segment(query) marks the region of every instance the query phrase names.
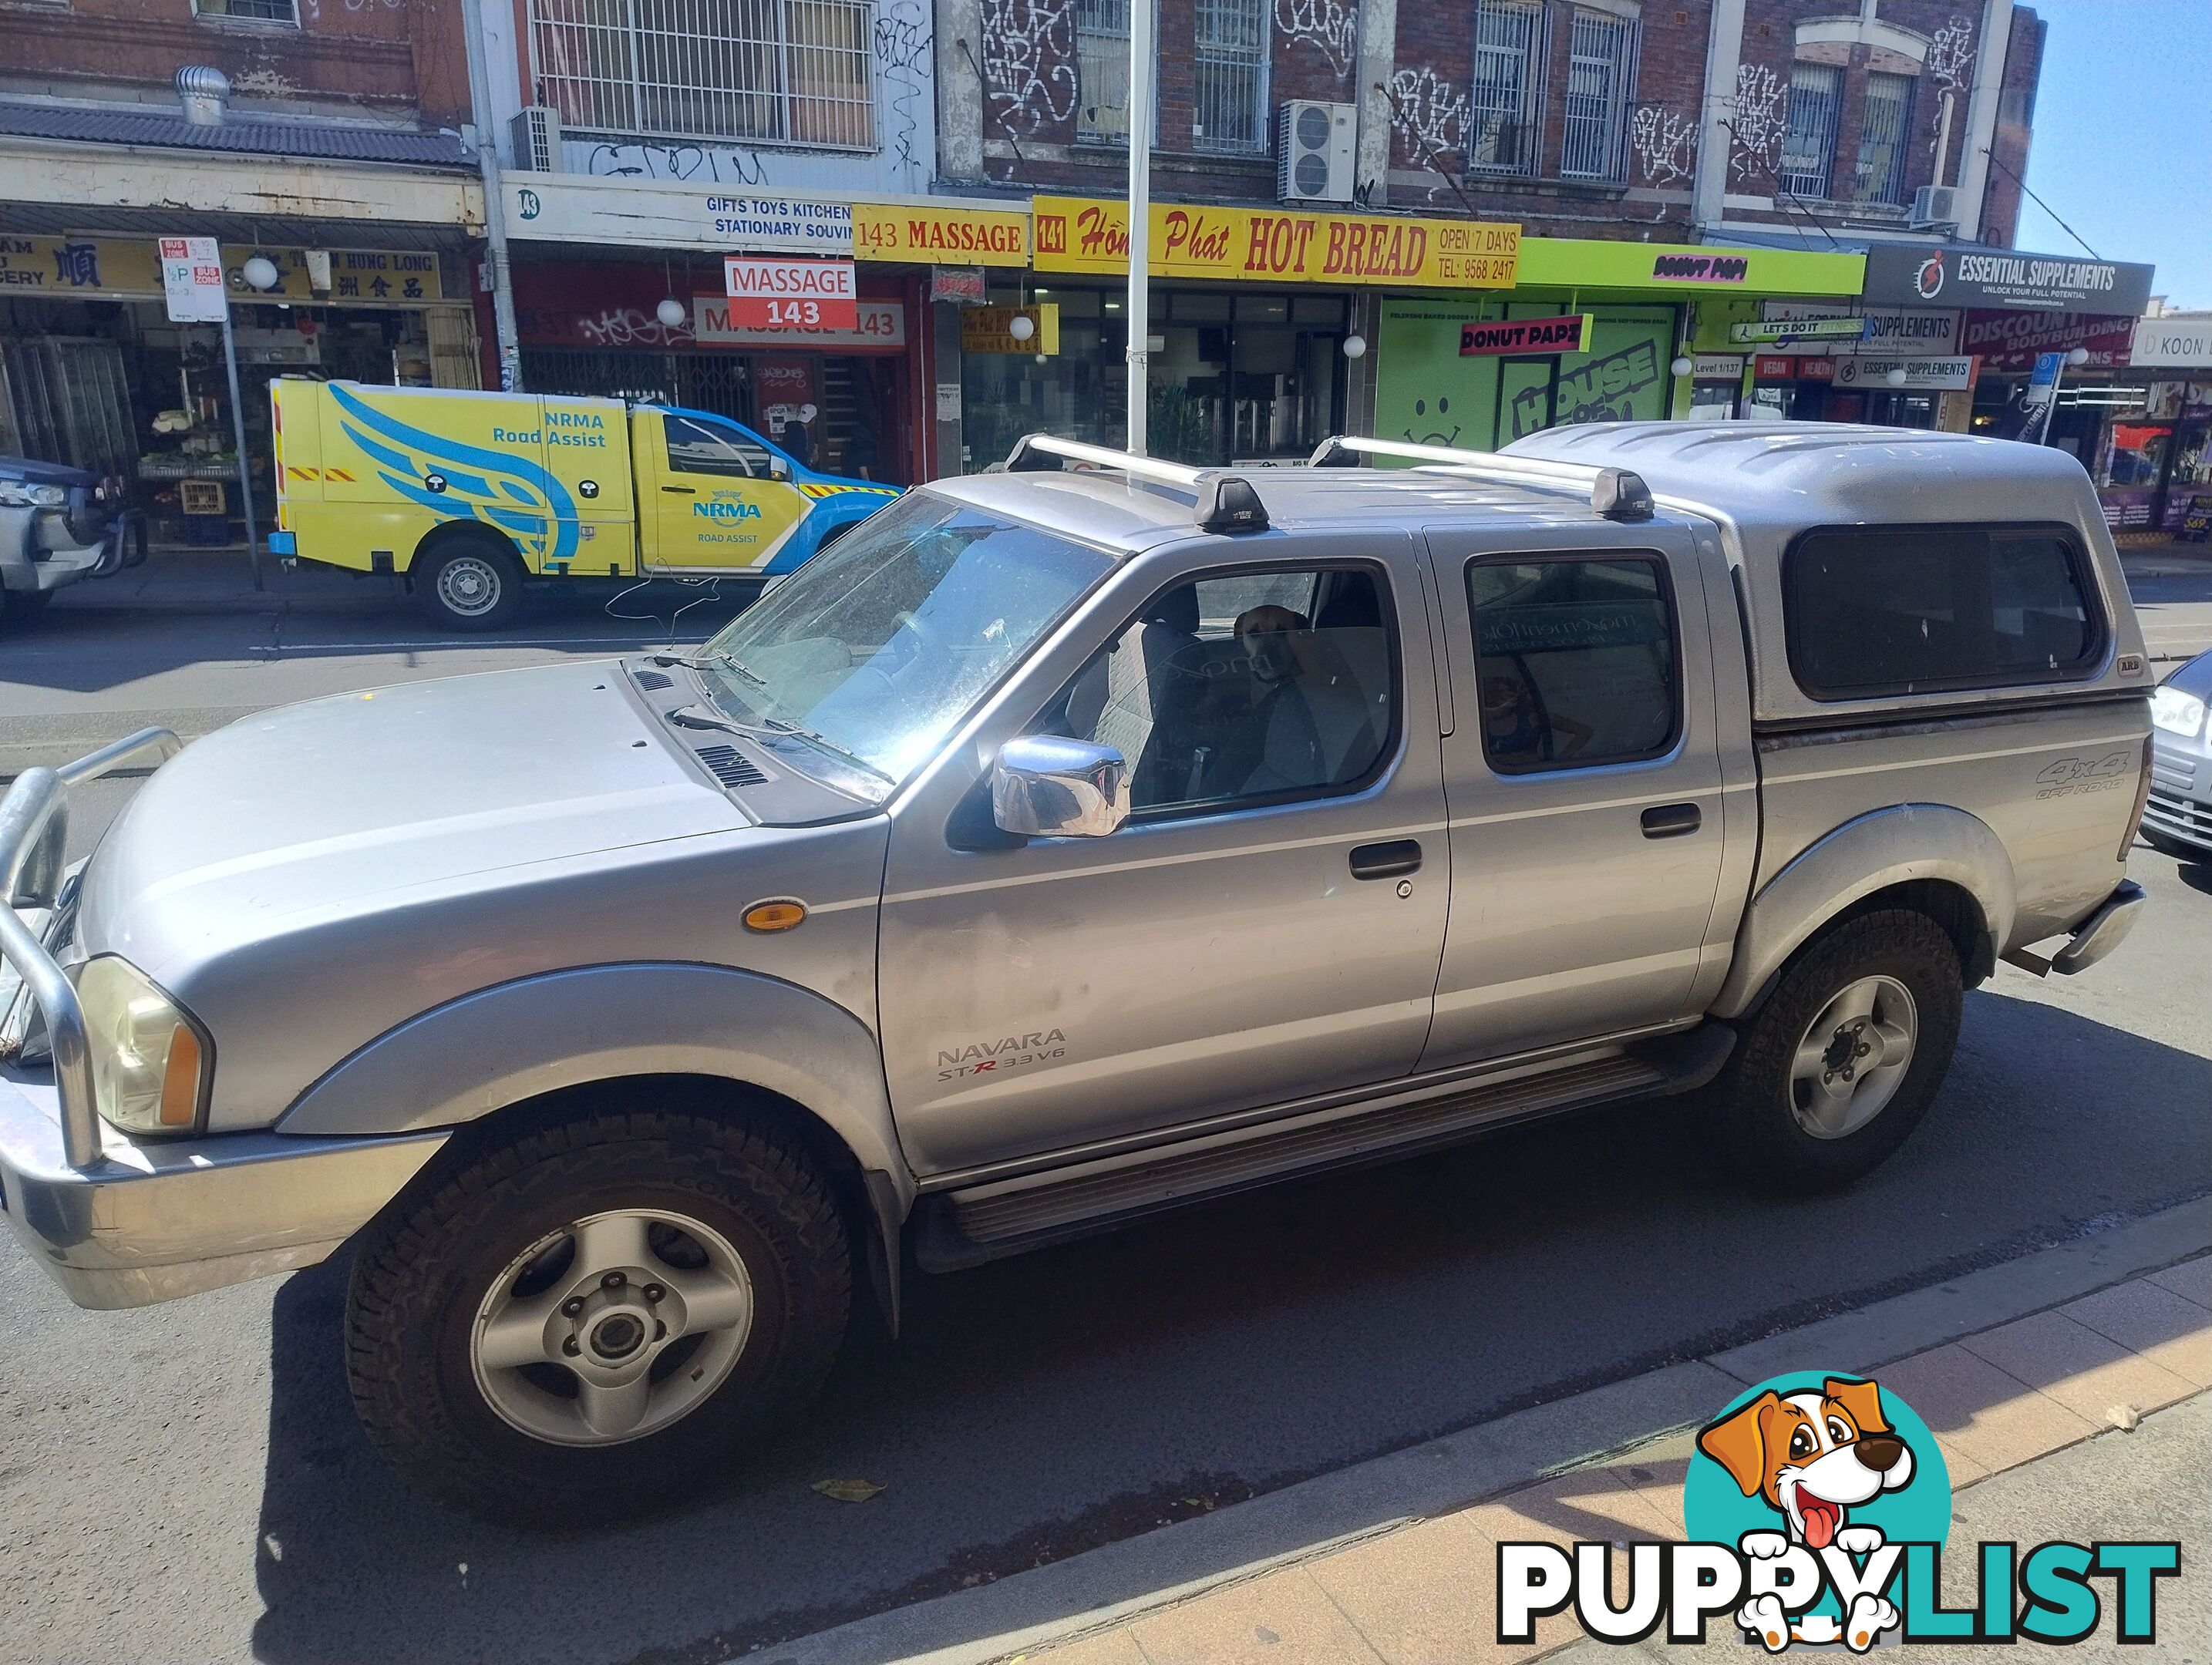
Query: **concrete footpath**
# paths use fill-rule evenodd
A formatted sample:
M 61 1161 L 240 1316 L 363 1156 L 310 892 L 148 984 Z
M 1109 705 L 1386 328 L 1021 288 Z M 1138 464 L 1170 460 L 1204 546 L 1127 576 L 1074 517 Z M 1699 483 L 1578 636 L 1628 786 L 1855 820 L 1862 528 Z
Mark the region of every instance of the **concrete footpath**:
M 1872 1374 L 1916 1410 L 1936 1435 L 1955 1488 L 1954 1540 L 2179 1539 L 2183 1575 L 2159 1587 L 2160 1658 L 2212 1659 L 2212 1607 L 2199 1562 L 2212 1531 L 2212 1200 L 2201 1200 L 1942 1284 L 1518 1413 L 991 1584 L 760 1650 L 769 1665 L 973 1665 L 1039 1658 L 1057 1665 L 1493 1665 L 1576 1649 L 1577 1665 L 1624 1652 L 1589 1642 L 1569 1613 L 1540 1622 L 1533 1645 L 1496 1644 L 1495 1545 L 1502 1540 L 1677 1540 L 1694 1431 L 1747 1386 L 1791 1370 Z M 2118 1655 L 2109 1618 L 2071 1656 Z M 1705 1649 L 1751 1658 L 1726 1625 L 1716 1625 Z M 1785 1275 L 1781 1254 L 1746 1276 Z M 1653 1643 L 1641 1651 L 1668 1658 L 1695 1651 Z M 1968 1578 L 1971 1556 L 1946 1570 Z

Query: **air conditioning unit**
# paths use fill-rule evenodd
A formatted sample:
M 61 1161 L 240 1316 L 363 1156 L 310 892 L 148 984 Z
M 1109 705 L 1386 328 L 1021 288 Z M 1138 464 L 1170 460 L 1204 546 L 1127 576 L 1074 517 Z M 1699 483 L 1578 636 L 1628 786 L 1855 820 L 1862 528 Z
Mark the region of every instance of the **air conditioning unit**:
M 1279 107 L 1278 196 L 1285 203 L 1348 203 L 1353 200 L 1357 136 L 1356 110 L 1353 105 L 1310 100 L 1288 100 Z
M 562 123 L 556 108 L 544 106 L 526 106 L 512 118 L 511 133 L 513 155 L 512 167 L 518 172 L 562 173 Z
M 1957 228 L 1960 220 L 1960 187 L 1929 185 L 1916 188 L 1911 210 L 1910 222 L 1913 228 Z

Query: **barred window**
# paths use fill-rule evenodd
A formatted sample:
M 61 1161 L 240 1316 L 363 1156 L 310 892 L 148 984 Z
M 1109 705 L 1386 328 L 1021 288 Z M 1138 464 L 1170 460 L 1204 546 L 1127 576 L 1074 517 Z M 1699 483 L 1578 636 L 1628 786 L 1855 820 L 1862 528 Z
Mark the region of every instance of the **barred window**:
M 1198 0 L 1195 8 L 1195 88 L 1194 143 L 1201 149 L 1264 154 L 1267 144 L 1267 125 L 1268 31 L 1266 0 Z
M 194 0 L 194 11 L 197 15 L 279 23 L 297 26 L 299 20 L 296 0 Z
M 1859 202 L 1898 204 L 1902 204 L 1914 79 L 1910 76 L 1874 71 L 1869 74 L 1854 186 L 1854 198 Z
M 565 126 L 586 131 L 674 137 L 747 139 L 853 149 L 874 148 L 871 40 L 872 0 L 531 0 L 532 45 L 539 100 L 558 109 Z
M 1627 112 L 1634 94 L 1638 26 L 1632 21 L 1596 13 L 1577 11 L 1572 19 L 1560 171 L 1563 177 L 1617 179 L 1625 176 Z
M 1841 99 L 1841 69 L 1832 65 L 1800 62 L 1793 66 L 1786 123 L 1778 175 L 1780 191 L 1796 197 L 1820 199 L 1828 198 Z
M 1128 137 L 1130 0 L 1076 0 L 1076 40 L 1079 103 L 1077 122 L 1079 137 L 1119 143 Z
M 1534 173 L 1541 118 L 1545 29 L 1541 6 L 1524 0 L 1481 0 L 1477 10 L 1475 63 L 1470 103 L 1468 161 L 1473 170 L 1520 174 Z

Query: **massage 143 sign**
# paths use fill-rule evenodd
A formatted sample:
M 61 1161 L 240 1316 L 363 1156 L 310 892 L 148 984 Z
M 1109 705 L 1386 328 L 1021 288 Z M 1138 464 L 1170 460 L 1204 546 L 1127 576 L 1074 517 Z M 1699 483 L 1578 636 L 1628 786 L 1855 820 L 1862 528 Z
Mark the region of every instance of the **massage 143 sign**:
M 1155 204 L 1151 210 L 1150 270 L 1156 276 L 1220 281 L 1301 282 L 1494 289 L 1516 286 L 1521 231 L 1517 224 L 1393 216 L 1353 216 L 1261 209 Z M 1128 266 L 1128 208 L 1126 202 L 1041 196 L 1031 199 L 1036 270 L 1121 275 Z
M 732 326 L 777 330 L 855 330 L 859 325 L 854 263 L 848 260 L 799 260 L 731 256 L 725 258 L 726 291 L 729 297 L 729 322 Z

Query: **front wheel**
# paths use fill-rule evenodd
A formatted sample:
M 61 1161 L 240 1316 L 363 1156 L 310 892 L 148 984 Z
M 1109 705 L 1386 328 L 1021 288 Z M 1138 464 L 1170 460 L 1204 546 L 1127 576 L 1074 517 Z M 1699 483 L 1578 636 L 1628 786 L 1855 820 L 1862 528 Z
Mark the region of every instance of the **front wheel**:
M 1737 1048 L 1715 1085 L 1717 1135 L 1729 1165 L 1763 1191 L 1825 1192 L 1850 1185 L 1879 1166 L 1907 1139 L 1939 1089 L 1954 1049 L 1962 1008 L 1963 982 L 1957 950 L 1946 933 L 1923 913 L 1893 908 L 1862 915 L 1814 941 L 1788 966 L 1770 999 L 1743 1028 Z
M 473 536 L 449 542 L 416 565 L 410 575 L 416 596 L 434 622 L 453 630 L 479 632 L 498 629 L 511 622 L 521 604 L 522 569 L 511 554 L 488 537 Z
M 448 1501 L 490 1516 L 565 1524 L 672 1504 L 751 1455 L 765 1431 L 813 1391 L 832 1361 L 846 1326 L 851 1282 L 842 1217 L 812 1163 L 776 1135 L 714 1115 L 636 1112 L 562 1123 L 489 1152 L 373 1231 L 357 1258 L 348 1305 L 348 1366 L 356 1405 L 371 1437 L 410 1481 Z

